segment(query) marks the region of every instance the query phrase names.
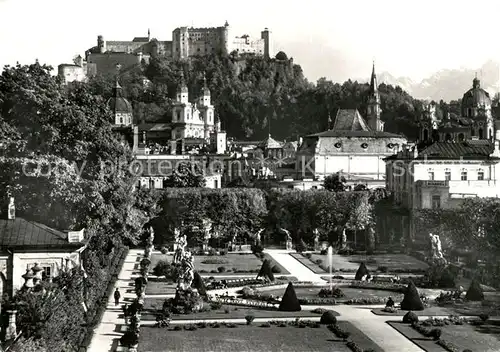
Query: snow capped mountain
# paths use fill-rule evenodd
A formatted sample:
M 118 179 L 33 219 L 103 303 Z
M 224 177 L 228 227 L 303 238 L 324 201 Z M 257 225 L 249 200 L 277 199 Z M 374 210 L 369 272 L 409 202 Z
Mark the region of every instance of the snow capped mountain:
M 496 93 L 500 91 L 500 64 L 490 60 L 477 69 L 443 69 L 424 79 L 420 82 L 415 82 L 406 77 L 393 77 L 389 72 L 384 72 L 377 74 L 378 82 L 400 87 L 415 98 L 420 99 L 433 100 L 437 101 L 442 100 L 447 101 L 460 99 L 466 91 L 472 87 L 472 82 L 477 72 L 477 77 L 480 79 L 482 88 L 489 92 L 491 97 Z M 363 82 L 368 81 L 364 79 L 358 81 Z

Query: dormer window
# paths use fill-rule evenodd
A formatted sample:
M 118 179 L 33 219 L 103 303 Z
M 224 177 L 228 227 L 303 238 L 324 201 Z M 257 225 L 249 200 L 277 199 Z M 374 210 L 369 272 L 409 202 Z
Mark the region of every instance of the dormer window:
M 368 144 L 366 143 L 362 143 L 361 146 L 363 149 L 367 149 L 368 148 Z

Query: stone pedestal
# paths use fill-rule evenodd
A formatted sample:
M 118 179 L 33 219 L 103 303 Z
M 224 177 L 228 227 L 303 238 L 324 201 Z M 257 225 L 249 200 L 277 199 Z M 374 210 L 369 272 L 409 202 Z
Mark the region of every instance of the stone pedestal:
M 293 244 L 291 240 L 287 240 L 286 245 L 286 249 L 289 250 L 293 250 Z
M 8 340 L 14 339 L 18 336 L 17 335 L 16 316 L 17 312 L 16 310 L 8 310 L 7 312 L 9 316 L 9 321 L 7 329 L 6 328 L 5 339 Z

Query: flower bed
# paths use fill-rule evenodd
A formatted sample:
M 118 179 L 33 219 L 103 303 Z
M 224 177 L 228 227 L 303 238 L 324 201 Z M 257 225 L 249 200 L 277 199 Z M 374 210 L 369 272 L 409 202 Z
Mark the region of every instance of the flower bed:
M 439 345 L 449 352 L 462 352 L 462 350 L 452 343 L 448 341 L 440 339 L 437 343 Z
M 351 280 L 352 283 L 351 283 L 350 287 L 355 288 L 361 288 L 379 290 L 383 290 L 403 293 L 405 292 L 406 286 L 402 284 L 390 283 L 380 282 L 356 281 Z

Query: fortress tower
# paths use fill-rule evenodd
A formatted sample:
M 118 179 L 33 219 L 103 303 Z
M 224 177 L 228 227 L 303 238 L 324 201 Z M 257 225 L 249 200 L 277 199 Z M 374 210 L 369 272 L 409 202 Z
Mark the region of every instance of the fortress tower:
M 261 33 L 261 37 L 264 41 L 264 56 L 267 60 L 268 59 L 274 55 L 274 49 L 272 46 L 271 35 L 271 31 L 267 28 L 265 28 Z

